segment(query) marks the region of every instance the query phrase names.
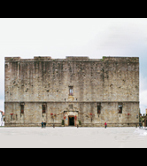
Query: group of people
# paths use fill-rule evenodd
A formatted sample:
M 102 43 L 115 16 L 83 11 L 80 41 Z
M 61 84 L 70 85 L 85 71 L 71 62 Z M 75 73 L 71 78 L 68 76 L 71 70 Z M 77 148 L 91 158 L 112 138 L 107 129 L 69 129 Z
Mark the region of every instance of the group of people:
M 42 128 L 46 127 L 46 123 L 44 122 L 41 123 Z

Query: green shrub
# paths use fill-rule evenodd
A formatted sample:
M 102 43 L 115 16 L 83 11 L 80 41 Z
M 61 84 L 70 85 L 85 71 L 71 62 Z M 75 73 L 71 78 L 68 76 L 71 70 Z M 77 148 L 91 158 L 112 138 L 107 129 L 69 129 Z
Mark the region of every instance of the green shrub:
M 64 120 L 62 120 L 62 125 L 64 125 Z
M 106 57 L 107 56 L 103 56 L 101 60 L 101 61 L 105 61 L 104 60 Z
M 79 119 L 79 125 L 81 125 L 81 121 Z

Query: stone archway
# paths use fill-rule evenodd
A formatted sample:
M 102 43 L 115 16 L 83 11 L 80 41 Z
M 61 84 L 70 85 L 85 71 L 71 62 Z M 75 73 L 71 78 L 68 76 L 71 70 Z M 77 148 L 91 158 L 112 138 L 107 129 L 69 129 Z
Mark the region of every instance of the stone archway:
M 70 105 L 63 111 L 64 121 L 65 126 L 70 126 L 70 125 L 69 121 L 70 123 L 69 117 L 74 117 L 70 120 L 75 122 L 72 122 L 75 124 L 72 126 L 76 126 L 79 124 L 79 120 L 78 117 L 80 113 L 79 109 L 76 107 L 75 108 L 72 104 L 68 104 Z
M 65 126 L 77 126 L 78 123 L 78 111 L 64 111 L 64 117 L 66 118 L 64 119 L 64 124 L 65 124 Z M 70 119 L 70 118 L 72 118 Z M 76 118 L 75 118 L 76 117 Z M 71 121 L 70 121 L 71 120 Z

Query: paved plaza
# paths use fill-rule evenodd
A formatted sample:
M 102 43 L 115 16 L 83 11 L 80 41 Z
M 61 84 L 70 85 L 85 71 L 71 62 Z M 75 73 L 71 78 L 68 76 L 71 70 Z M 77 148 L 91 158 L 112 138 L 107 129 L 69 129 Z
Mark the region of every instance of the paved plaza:
M 53 128 L 49 127 L 44 128 L 34 127 L 12 127 L 8 128 L 4 127 L 0 127 L 0 148 L 55 148 L 147 148 L 147 130 L 146 128 L 138 129 L 140 128 L 130 127 L 115 127 L 101 128 L 93 127 L 95 128 L 85 127 L 80 128 L 72 127 L 57 127 Z

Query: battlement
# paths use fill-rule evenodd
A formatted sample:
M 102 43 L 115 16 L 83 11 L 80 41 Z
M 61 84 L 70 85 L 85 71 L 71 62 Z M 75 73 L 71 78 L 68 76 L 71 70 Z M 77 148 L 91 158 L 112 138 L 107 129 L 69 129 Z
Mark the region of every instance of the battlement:
M 77 56 L 66 56 L 66 60 L 76 60 L 74 61 L 79 60 L 89 60 L 89 57 Z
M 124 63 L 135 62 L 139 63 L 139 57 L 117 57 L 103 56 L 102 59 L 90 59 L 89 57 L 83 56 L 66 56 L 66 58 L 64 59 L 52 59 L 52 57 L 50 56 L 34 56 L 34 58 L 30 59 L 21 59 L 21 57 L 5 57 L 5 61 L 6 63 L 8 62 L 23 61 L 94 61 L 109 62 L 107 61 L 112 62 L 117 62 Z
M 53 59 L 49 56 L 44 56 L 46 57 L 40 56 L 34 56 L 34 60 L 40 60 L 45 61 Z
M 22 58 L 19 57 L 5 57 L 5 61 L 18 61 Z
M 115 61 L 120 62 L 139 62 L 139 57 L 119 57 L 121 56 L 117 57 L 118 56 L 114 57 L 107 57 L 103 56 L 102 61 L 106 62 L 107 61 L 112 61 L 117 62 Z

